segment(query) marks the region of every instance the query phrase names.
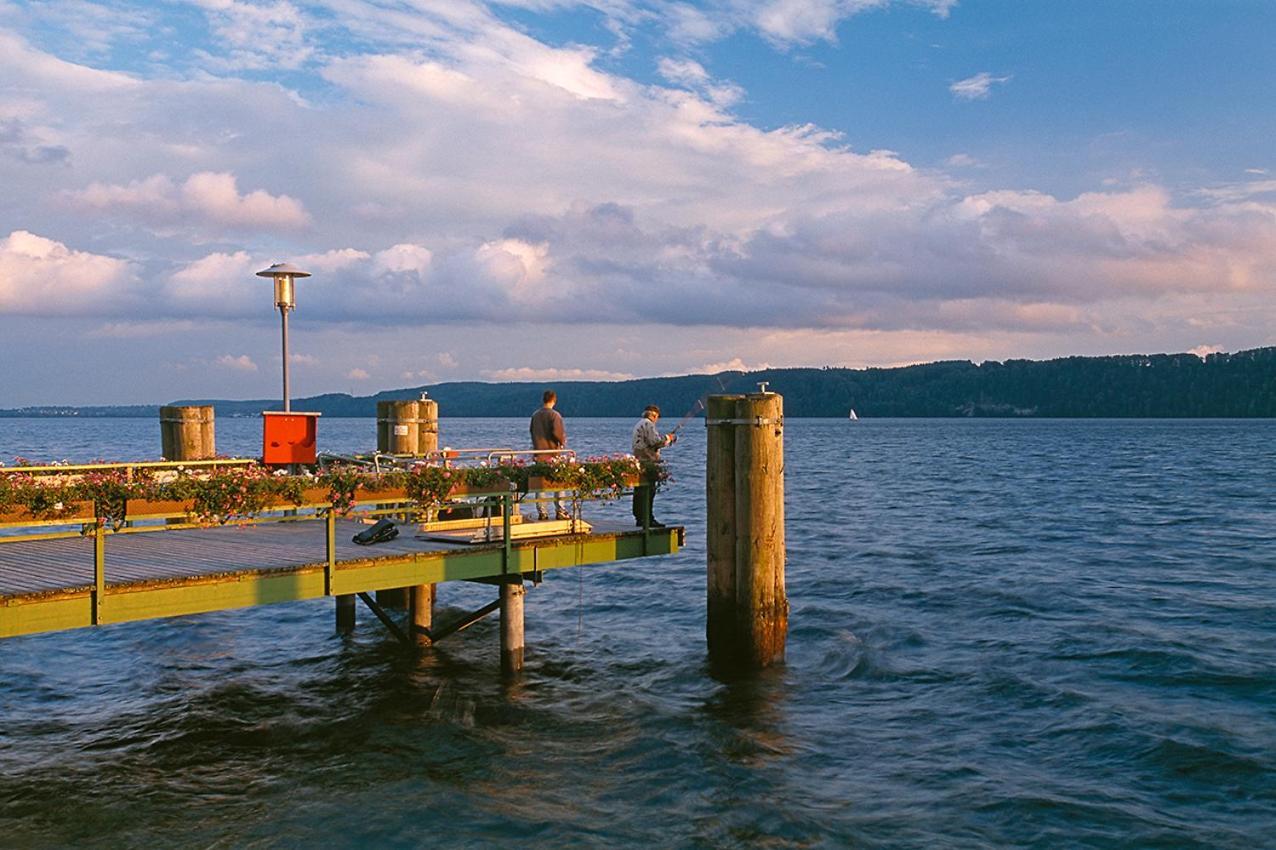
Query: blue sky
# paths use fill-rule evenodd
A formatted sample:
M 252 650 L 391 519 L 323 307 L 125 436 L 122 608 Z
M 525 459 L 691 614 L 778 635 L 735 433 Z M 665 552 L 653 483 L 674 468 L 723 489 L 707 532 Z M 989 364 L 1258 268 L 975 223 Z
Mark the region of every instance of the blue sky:
M 992 359 L 1149 351 L 1230 350 L 1269 344 L 1276 268 L 1276 59 L 1276 4 L 1261 2 L 991 2 L 940 0 L 524 0 L 487 4 L 465 0 L 169 0 L 159 3 L 0 0 L 0 251 L 0 406 L 63 402 L 155 402 L 183 396 L 272 396 L 278 378 L 276 320 L 257 270 L 279 259 L 309 267 L 294 320 L 296 394 L 372 390 L 446 380 L 612 378 L 767 365 L 888 365 L 949 358 Z

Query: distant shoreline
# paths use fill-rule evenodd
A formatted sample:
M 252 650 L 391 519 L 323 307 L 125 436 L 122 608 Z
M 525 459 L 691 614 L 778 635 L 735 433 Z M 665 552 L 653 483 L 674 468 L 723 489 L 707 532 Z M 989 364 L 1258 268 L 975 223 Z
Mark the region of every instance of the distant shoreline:
M 785 397 L 785 415 L 792 418 L 847 418 L 853 409 L 861 418 L 1134 419 L 1276 419 L 1276 346 L 1233 353 L 1130 355 L 995 362 L 947 361 L 895 368 L 793 368 L 613 381 L 559 381 L 506 383 L 454 382 L 388 390 L 364 397 L 335 393 L 293 399 L 292 409 L 318 412 L 329 417 L 362 418 L 375 416 L 376 401 L 418 398 L 422 393 L 437 401 L 442 418 L 519 418 L 538 408 L 542 390 L 551 386 L 558 391 L 560 412 L 567 417 L 614 418 L 637 416 L 646 404 L 659 404 L 666 418 L 676 420 L 695 410 L 707 394 L 756 392 L 762 382 Z M 0 418 L 146 418 L 158 416 L 159 405 L 38 405 L 0 410 Z M 282 408 L 277 400 L 184 399 L 168 403 L 212 405 L 220 418 L 255 417 L 262 411 Z

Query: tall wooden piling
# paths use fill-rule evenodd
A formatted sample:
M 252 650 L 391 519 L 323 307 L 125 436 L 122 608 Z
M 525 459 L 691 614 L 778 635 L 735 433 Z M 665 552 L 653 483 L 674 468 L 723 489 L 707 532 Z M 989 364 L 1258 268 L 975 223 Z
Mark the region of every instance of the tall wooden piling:
M 437 451 L 439 438 L 438 415 L 438 402 L 432 399 L 422 398 L 417 403 L 418 435 L 416 454 L 423 456 Z
M 421 646 L 427 646 L 433 644 L 428 631 L 433 628 L 433 620 L 436 592 L 436 584 L 425 584 L 408 588 L 409 593 L 408 604 L 408 623 L 414 642 Z
M 354 630 L 356 621 L 356 596 L 352 594 L 335 596 L 336 606 L 336 628 L 339 633 L 348 633 Z
M 201 406 L 162 406 L 160 411 L 162 458 L 172 461 L 208 460 L 216 457 L 214 409 L 211 405 Z
M 412 631 L 417 642 L 421 644 L 429 644 L 429 639 L 418 627 L 428 629 L 432 626 L 434 609 L 437 596 L 436 586 L 432 584 L 409 587 L 407 597 L 409 623 L 413 626 Z M 438 450 L 438 406 L 435 400 L 422 398 L 417 402 L 418 438 L 416 453 L 422 457 Z
M 431 399 L 423 398 L 415 400 L 390 400 L 377 402 L 377 451 L 387 453 L 409 455 L 421 457 L 438 449 L 438 403 Z M 432 620 L 435 592 L 433 586 L 420 586 L 429 589 L 416 592 L 409 588 L 377 591 L 377 600 L 383 607 L 408 608 L 410 622 L 428 627 Z M 417 608 L 417 604 L 430 607 L 426 610 Z
M 726 655 L 734 643 L 736 538 L 735 505 L 735 438 L 734 423 L 736 404 L 744 397 L 740 395 L 709 396 L 706 407 L 707 435 L 706 458 L 706 536 L 708 592 L 707 601 L 706 634 L 711 658 Z
M 757 669 L 784 660 L 788 613 L 785 579 L 784 486 L 783 463 L 783 399 L 776 393 L 763 392 L 741 396 L 713 396 L 707 406 L 708 448 L 706 472 L 706 492 L 708 515 L 708 616 L 706 628 L 712 665 L 721 668 Z
M 500 617 L 501 643 L 500 647 L 502 672 L 507 675 L 514 675 L 522 671 L 524 664 L 524 610 L 525 588 L 520 577 L 514 580 L 500 585 Z

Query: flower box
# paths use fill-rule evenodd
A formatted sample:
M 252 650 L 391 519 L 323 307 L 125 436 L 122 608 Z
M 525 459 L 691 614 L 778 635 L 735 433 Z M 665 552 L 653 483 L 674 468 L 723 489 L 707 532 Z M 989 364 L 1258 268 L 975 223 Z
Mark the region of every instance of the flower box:
M 499 495 L 511 492 L 510 482 L 504 479 L 500 479 L 484 484 L 473 484 L 465 483 L 453 486 L 448 493 L 449 497 L 460 496 Z
M 576 489 L 576 485 L 571 483 L 555 481 L 543 476 L 532 476 L 528 478 L 525 492 L 571 491 Z M 623 482 L 626 487 L 633 487 L 641 483 L 641 477 L 637 474 L 623 476 Z
M 51 521 L 72 523 L 79 522 L 91 522 L 95 520 L 94 504 L 89 501 L 78 501 L 64 505 L 64 509 L 51 516 L 38 516 L 25 506 L 13 506 L 0 511 L 0 523 L 9 524 L 25 524 Z
M 161 500 L 129 499 L 126 504 L 126 518 L 131 519 L 140 517 L 161 516 L 183 516 L 193 512 L 193 500 Z

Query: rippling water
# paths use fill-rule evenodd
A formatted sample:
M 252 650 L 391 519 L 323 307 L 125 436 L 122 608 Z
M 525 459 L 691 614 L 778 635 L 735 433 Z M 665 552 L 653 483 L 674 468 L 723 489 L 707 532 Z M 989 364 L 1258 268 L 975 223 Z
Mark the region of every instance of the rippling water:
M 494 617 L 420 655 L 405 654 L 363 609 L 353 637 L 334 635 L 332 603 L 321 601 L 0 641 L 0 846 L 478 846 L 519 843 L 541 847 L 1276 847 L 1276 506 L 1276 422 L 790 420 L 786 434 L 790 620 L 788 664 L 749 681 L 724 684 L 706 675 L 704 650 L 703 429 L 697 421 L 669 454 L 678 482 L 656 502 L 659 517 L 688 525 L 688 547 L 677 557 L 551 573 L 527 598 L 528 671 L 519 684 L 501 684 Z M 133 459 L 158 455 L 158 424 L 143 420 L 0 420 L 0 456 Z M 443 442 L 458 445 L 522 444 L 522 420 L 443 420 Z M 571 420 L 570 442 L 587 453 L 624 449 L 629 421 Z M 320 439 L 327 450 L 359 450 L 374 440 L 371 420 L 323 420 Z M 218 421 L 220 451 L 259 452 L 256 420 Z M 443 586 L 442 610 L 479 607 L 491 588 Z

